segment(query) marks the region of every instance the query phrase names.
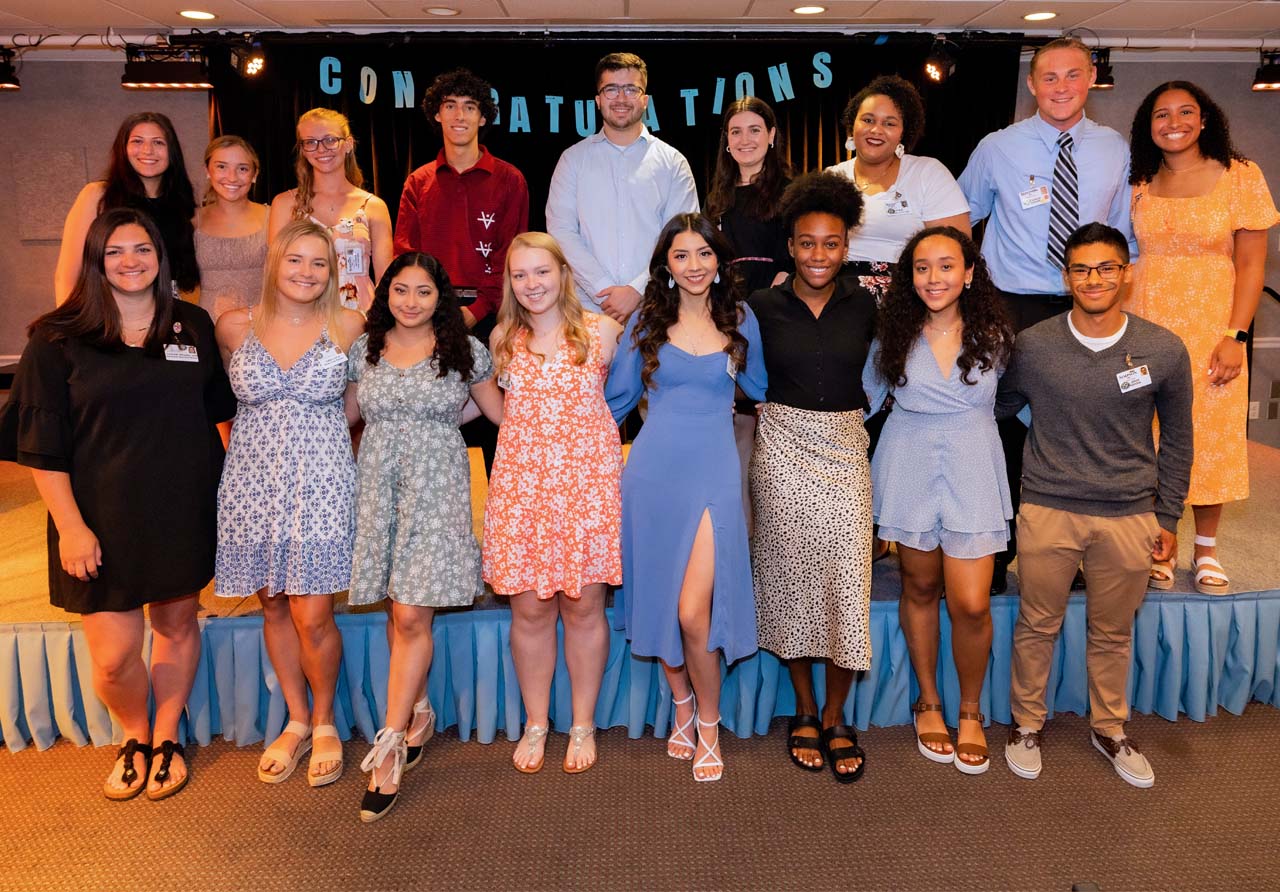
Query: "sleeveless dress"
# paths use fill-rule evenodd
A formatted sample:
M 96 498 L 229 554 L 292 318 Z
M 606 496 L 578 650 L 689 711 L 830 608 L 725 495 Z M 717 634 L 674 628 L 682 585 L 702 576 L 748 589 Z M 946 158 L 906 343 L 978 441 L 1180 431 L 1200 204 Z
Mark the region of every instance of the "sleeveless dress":
M 347 357 L 328 336 L 327 328 L 301 358 L 285 371 L 251 331 L 231 358 L 228 377 L 239 402 L 218 495 L 218 541 L 216 563 L 216 595 L 245 598 L 265 587 L 270 595 L 330 594 L 348 589 L 353 545 L 355 466 L 342 400 L 347 381 Z
M 367 206 L 374 195 L 370 194 L 351 217 L 342 217 L 332 226 L 328 226 L 311 215 L 311 221 L 325 227 L 331 235 L 338 261 L 340 299 L 345 307 L 366 313 L 373 300 L 375 289 L 372 279 L 372 241 Z
M 355 544 L 349 604 L 371 604 L 388 597 L 397 603 L 430 608 L 468 606 L 483 593 L 479 548 L 474 538 L 470 494 L 470 467 L 465 445 L 458 429 L 471 384 L 488 380 L 493 370 L 488 351 L 474 338 L 468 338 L 474 364 L 470 381 L 463 381 L 457 370 L 439 378 L 436 359 L 426 359 L 404 370 L 383 359 L 373 366 L 367 360 L 367 335 L 361 335 L 348 352 L 347 379 L 358 383 L 357 398 L 366 425 L 360 443 L 357 480 Z
M 1214 505 L 1249 497 L 1247 444 L 1248 368 L 1226 385 L 1212 386 L 1203 371 L 1229 323 L 1235 287 L 1234 234 L 1237 230 L 1266 230 L 1280 222 L 1280 217 L 1258 165 L 1234 160 L 1208 195 L 1186 198 L 1168 198 L 1151 195 L 1148 183 L 1133 187 L 1132 216 L 1139 252 L 1127 309 L 1177 334 L 1187 348 L 1194 368 L 1193 383 L 1194 459 L 1186 505 Z
M 715 542 L 714 582 L 708 651 L 721 650 L 730 664 L 757 651 L 755 605 L 732 411 L 735 381 L 751 400 L 763 400 L 767 385 L 758 324 L 750 308 L 743 304 L 744 317 L 738 328 L 749 344 L 744 369 L 730 370 L 728 354 L 719 351 L 696 357 L 667 342 L 659 348 L 659 362 L 648 397 L 648 416 L 631 449 L 622 480 L 622 538 L 624 586 L 615 602 L 615 617 L 622 616 L 634 655 L 657 657 L 671 667 L 685 664 L 678 614 L 679 596 L 695 535 L 704 512 L 710 512 Z M 641 313 L 636 312 L 624 332 L 611 367 L 605 393 L 614 419 L 624 418 L 646 392 L 641 377 L 643 361 L 632 337 Z
M 500 427 L 484 521 L 484 578 L 498 594 L 510 595 L 533 590 L 539 599 L 549 599 L 559 591 L 576 600 L 583 586 L 596 583 L 620 584 L 623 580 L 620 543 L 622 463 L 618 430 L 603 396 L 607 369 L 602 360 L 598 316 L 585 314 L 590 340 L 585 364 L 575 364 L 564 343 L 544 364 L 526 349 L 526 335 L 517 335 L 514 353 L 499 382 L 506 392 L 503 423 Z
M 245 236 L 235 237 L 212 236 L 196 229 L 194 234 L 195 252 L 201 273 L 200 306 L 206 310 L 215 322 L 227 310 L 257 306 L 261 297 L 264 265 L 268 247 L 266 223 L 262 228 Z

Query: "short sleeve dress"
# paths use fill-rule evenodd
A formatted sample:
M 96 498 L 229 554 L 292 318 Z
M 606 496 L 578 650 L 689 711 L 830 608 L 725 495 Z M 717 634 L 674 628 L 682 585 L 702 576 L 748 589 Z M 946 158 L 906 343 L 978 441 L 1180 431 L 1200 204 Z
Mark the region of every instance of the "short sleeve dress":
M 1128 309 L 1178 335 L 1188 349 L 1193 367 L 1203 370 L 1229 323 L 1234 294 L 1235 272 L 1233 261 L 1234 233 L 1239 230 L 1267 230 L 1280 221 L 1280 217 L 1260 168 L 1249 161 L 1234 161 L 1207 195 L 1189 198 L 1168 198 L 1151 195 L 1148 182 L 1133 188 L 1132 215 L 1139 251 Z M 1211 386 L 1203 371 L 1193 376 L 1194 459 L 1187 505 L 1214 505 L 1249 497 L 1247 444 L 1248 376 L 1246 368 L 1239 377 L 1224 386 Z
M 497 594 L 512 595 L 532 590 L 539 599 L 549 599 L 559 592 L 577 599 L 583 586 L 596 583 L 622 584 L 620 540 L 622 464 L 619 433 L 603 396 L 608 369 L 602 359 L 598 315 L 586 314 L 590 341 L 585 363 L 574 364 L 565 344 L 543 363 L 525 348 L 525 338 L 517 335 L 514 353 L 499 382 L 507 393 L 485 513 L 484 540 L 484 576 Z
M 347 378 L 357 383 L 357 398 L 366 426 L 360 442 L 357 482 L 355 541 L 349 603 L 370 604 L 388 597 L 399 604 L 434 608 L 468 606 L 482 593 L 479 550 L 473 531 L 467 450 L 458 428 L 471 385 L 490 379 L 493 367 L 488 351 L 474 338 L 468 338 L 474 365 L 469 382 L 453 370 L 440 378 L 438 361 L 431 357 L 403 370 L 382 359 L 375 365 L 367 360 L 367 335 L 360 336 L 349 350 Z
M 0 458 L 33 468 L 69 473 L 74 496 L 85 523 L 98 538 L 104 558 L 97 578 L 82 583 L 62 570 L 59 557 L 59 535 L 50 517 L 47 526 L 51 604 L 74 613 L 131 610 L 149 603 L 198 592 L 208 583 L 214 569 L 215 499 L 224 454 L 215 424 L 234 415 L 235 403 L 222 367 L 209 317 L 201 308 L 175 300 L 173 334 L 166 340 L 176 348 L 153 356 L 140 348 L 103 349 L 76 337 L 51 342 L 46 329 L 38 328 L 25 348 L 8 401 L 0 412 Z

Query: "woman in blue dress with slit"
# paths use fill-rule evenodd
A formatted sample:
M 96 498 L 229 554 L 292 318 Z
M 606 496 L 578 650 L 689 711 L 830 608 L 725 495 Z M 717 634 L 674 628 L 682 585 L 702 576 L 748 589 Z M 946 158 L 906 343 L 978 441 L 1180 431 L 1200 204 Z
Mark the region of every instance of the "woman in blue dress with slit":
M 667 753 L 674 758 L 692 761 L 696 781 L 717 781 L 724 773 L 718 738 L 721 650 L 729 664 L 757 651 L 753 592 L 732 411 L 736 383 L 750 400 L 762 400 L 767 384 L 756 321 L 727 274 L 733 253 L 719 231 L 701 214 L 680 214 L 663 227 L 653 255 L 644 300 L 624 331 L 611 367 L 605 394 L 615 419 L 622 419 L 647 393 L 649 414 L 630 454 L 622 479 L 622 540 L 625 595 L 621 611 L 633 654 L 661 659 L 674 696 L 675 714 Z

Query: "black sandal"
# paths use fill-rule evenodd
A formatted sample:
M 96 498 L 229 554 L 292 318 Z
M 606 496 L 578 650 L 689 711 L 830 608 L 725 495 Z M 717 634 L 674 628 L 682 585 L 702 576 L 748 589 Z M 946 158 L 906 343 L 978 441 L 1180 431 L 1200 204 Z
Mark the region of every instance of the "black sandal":
M 163 785 L 169 780 L 172 758 L 176 754 L 186 760 L 184 748 L 182 744 L 169 740 L 164 740 L 160 745 L 161 764 L 152 779 Z M 157 793 L 147 789 L 147 797 L 154 802 L 176 795 L 186 784 L 189 777 L 189 770 L 181 780 L 169 787 L 162 787 Z
M 131 737 L 118 750 L 117 761 L 123 758 L 125 766 L 120 779 L 127 786 L 123 789 L 115 789 L 104 784 L 104 794 L 107 799 L 114 801 L 128 801 L 142 792 L 147 783 L 145 778 L 138 784 L 133 783 L 139 779 L 139 774 L 134 765 L 134 756 L 139 753 L 144 755 L 144 771 L 148 772 L 153 748 L 148 744 L 143 744 Z
M 799 714 L 792 717 L 789 721 L 787 746 L 790 759 L 798 767 L 809 772 L 819 772 L 823 770 L 823 765 L 810 765 L 801 760 L 795 753 L 795 749 L 807 749 L 822 753 L 824 748 L 818 736 L 806 736 L 794 734 L 798 728 L 810 728 L 821 732 L 821 725 L 817 716 L 806 714 Z
M 862 747 L 858 744 L 856 730 L 849 726 L 838 724 L 822 730 L 820 738 L 825 755 L 838 782 L 845 784 L 850 784 L 860 779 L 866 767 L 866 755 Z M 858 767 L 853 772 L 839 772 L 837 762 L 854 758 L 860 759 Z M 830 742 L 837 738 L 844 738 L 852 741 L 851 745 L 832 747 Z

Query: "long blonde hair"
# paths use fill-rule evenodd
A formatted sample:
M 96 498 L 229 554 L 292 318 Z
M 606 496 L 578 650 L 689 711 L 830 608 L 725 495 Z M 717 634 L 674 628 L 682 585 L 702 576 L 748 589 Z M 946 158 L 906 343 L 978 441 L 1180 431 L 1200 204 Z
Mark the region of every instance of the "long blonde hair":
M 269 324 L 278 312 L 277 284 L 279 269 L 289 248 L 299 239 L 308 236 L 321 238 L 327 247 L 329 274 L 325 289 L 318 301 L 319 313 L 325 316 L 330 339 L 345 351 L 351 345 L 338 342 L 342 333 L 341 323 L 343 308 L 339 293 L 338 266 L 335 248 L 326 228 L 309 220 L 288 222 L 271 242 L 264 267 L 261 300 L 253 319 L 253 329 L 256 336 L 261 337 Z
M 312 203 L 314 195 L 314 172 L 299 143 L 295 148 L 295 170 L 297 182 L 292 216 L 294 220 L 306 220 L 314 210 Z M 309 110 L 299 117 L 295 134 L 304 123 L 317 122 L 332 124 L 337 128 L 343 139 L 352 139 L 349 121 L 344 115 L 331 109 L 319 107 Z M 364 178 L 354 155 L 354 139 L 350 149 L 344 154 L 344 172 L 347 180 L 356 188 L 363 188 Z
M 573 351 L 572 361 L 579 366 L 585 363 L 589 353 L 589 334 L 583 308 L 577 297 L 572 272 L 561 247 L 554 237 L 544 232 L 526 232 L 513 237 L 507 251 L 507 261 L 504 271 L 503 300 L 496 319 L 501 335 L 494 345 L 493 356 L 496 374 L 500 376 L 514 356 L 517 337 L 523 334 L 526 338 L 532 334 L 532 315 L 516 298 L 511 281 L 510 258 L 517 248 L 535 248 L 547 251 L 561 268 L 561 287 L 556 306 L 562 317 L 562 324 L 566 343 Z
M 203 158 L 203 163 L 207 174 L 209 164 L 215 152 L 222 149 L 234 147 L 242 149 L 249 156 L 253 169 L 252 178 L 255 183 L 261 168 L 259 157 L 250 144 L 244 138 L 234 135 L 222 135 L 211 140 L 206 148 Z M 217 198 L 210 179 L 200 203 L 202 207 L 213 203 Z

